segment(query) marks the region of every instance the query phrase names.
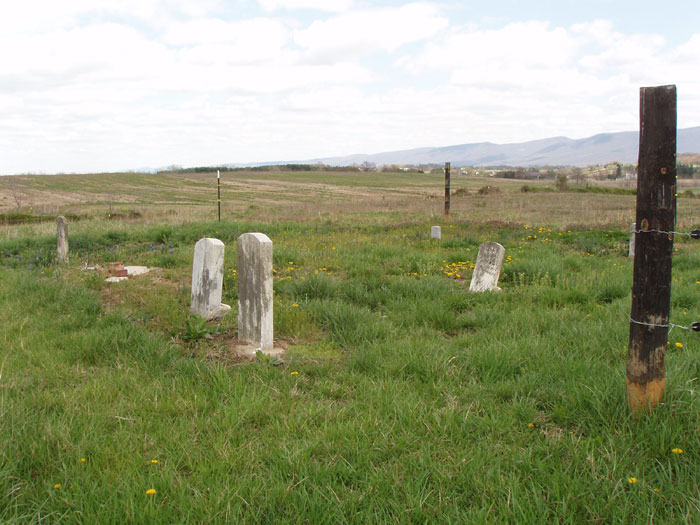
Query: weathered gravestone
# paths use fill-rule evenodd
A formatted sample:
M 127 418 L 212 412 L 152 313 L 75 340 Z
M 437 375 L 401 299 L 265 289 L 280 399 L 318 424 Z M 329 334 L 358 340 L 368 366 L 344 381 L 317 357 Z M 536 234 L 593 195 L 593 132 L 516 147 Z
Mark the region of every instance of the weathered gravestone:
M 635 254 L 636 227 L 636 223 L 631 223 L 630 230 L 630 239 L 629 244 L 628 257 L 633 258 L 634 258 Z
M 439 226 L 432 226 L 431 229 L 431 239 L 435 239 L 440 240 L 441 238 L 441 227 Z
M 230 310 L 230 306 L 221 303 L 222 293 L 224 257 L 224 243 L 218 239 L 208 238 L 202 238 L 195 244 L 192 277 L 191 304 L 191 311 L 198 316 L 209 320 L 222 317 Z
M 69 254 L 68 237 L 68 223 L 64 216 L 57 216 L 57 261 L 60 263 L 67 263 L 69 259 L 68 254 Z
M 504 247 L 498 243 L 494 242 L 487 242 L 480 246 L 469 290 L 472 292 L 497 291 L 502 290 L 497 286 L 505 253 Z
M 264 352 L 273 350 L 273 242 L 263 233 L 247 233 L 240 236 L 237 241 L 238 255 L 237 273 L 238 277 L 238 338 L 243 343 L 251 345 Z

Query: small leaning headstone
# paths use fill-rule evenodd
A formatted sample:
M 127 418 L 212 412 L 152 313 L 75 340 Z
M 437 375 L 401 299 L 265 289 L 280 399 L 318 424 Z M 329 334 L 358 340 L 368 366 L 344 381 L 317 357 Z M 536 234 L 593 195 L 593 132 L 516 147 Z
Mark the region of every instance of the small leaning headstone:
M 273 338 L 273 243 L 264 233 L 245 233 L 237 239 L 238 257 L 237 271 L 238 281 L 238 338 L 243 343 L 251 345 L 264 352 L 273 350 L 274 343 Z
M 630 239 L 629 244 L 628 257 L 633 258 L 635 257 L 635 251 L 636 229 L 636 223 L 631 223 L 630 230 Z
M 501 289 L 497 286 L 504 258 L 505 250 L 503 246 L 495 242 L 486 242 L 480 246 L 469 290 L 471 292 L 500 291 Z
M 68 230 L 68 223 L 64 216 L 57 216 L 57 261 L 60 263 L 67 263 L 69 259 Z
M 208 238 L 202 238 L 195 244 L 192 277 L 191 302 L 191 311 L 198 316 L 209 320 L 222 317 L 230 310 L 230 306 L 221 303 L 223 279 L 224 251 L 224 243 L 218 239 Z
M 432 226 L 431 229 L 431 239 L 434 239 L 441 240 L 441 227 L 439 226 Z

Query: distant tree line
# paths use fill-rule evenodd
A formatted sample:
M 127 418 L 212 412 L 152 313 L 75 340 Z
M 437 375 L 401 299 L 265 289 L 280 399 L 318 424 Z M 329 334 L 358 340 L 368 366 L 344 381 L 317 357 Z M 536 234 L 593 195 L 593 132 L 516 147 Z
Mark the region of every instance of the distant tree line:
M 291 164 L 268 165 L 244 167 L 216 166 L 202 166 L 186 168 L 178 167 L 170 167 L 166 170 L 158 172 L 161 173 L 210 173 L 218 171 L 223 172 L 239 172 L 243 171 L 264 172 L 295 171 L 357 172 L 362 171 L 361 167 L 355 166 L 331 166 L 320 164 L 309 164 L 289 163 Z
M 678 178 L 693 178 L 695 174 L 700 173 L 700 167 L 689 164 L 682 164 L 678 163 L 676 169 Z

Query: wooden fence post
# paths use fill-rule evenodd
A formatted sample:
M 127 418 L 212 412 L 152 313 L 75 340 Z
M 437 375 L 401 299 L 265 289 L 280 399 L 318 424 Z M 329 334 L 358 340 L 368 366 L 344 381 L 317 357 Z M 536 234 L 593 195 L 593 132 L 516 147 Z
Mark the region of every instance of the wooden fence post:
M 637 232 L 635 250 L 631 315 L 626 376 L 628 399 L 634 416 L 649 408 L 654 408 L 663 398 L 665 387 L 665 357 L 669 325 L 673 239 L 676 203 L 676 135 L 677 129 L 676 86 L 640 88 L 640 121 L 636 221 Z
M 444 213 L 446 217 L 450 217 L 450 162 L 446 162 L 444 170 L 445 172 L 445 187 L 444 208 Z
M 217 170 L 217 194 L 218 216 L 218 220 L 220 223 L 221 219 L 221 201 L 220 180 L 220 170 Z

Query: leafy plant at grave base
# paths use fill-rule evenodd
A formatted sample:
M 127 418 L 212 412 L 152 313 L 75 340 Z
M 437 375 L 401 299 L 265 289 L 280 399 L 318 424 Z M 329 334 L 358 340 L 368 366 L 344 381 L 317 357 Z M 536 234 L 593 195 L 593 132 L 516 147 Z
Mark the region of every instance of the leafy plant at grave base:
M 205 338 L 207 339 L 211 339 L 220 332 L 216 326 L 208 324 L 206 320 L 202 318 L 194 315 L 187 318 L 184 325 L 178 327 L 180 339 L 190 342 L 198 341 Z
M 266 354 L 259 350 L 256 353 L 256 359 L 262 362 L 267 363 L 272 366 L 279 366 L 284 364 L 284 360 L 280 357 L 276 355 L 272 355 Z

